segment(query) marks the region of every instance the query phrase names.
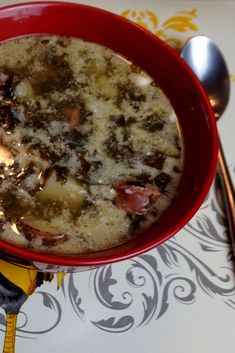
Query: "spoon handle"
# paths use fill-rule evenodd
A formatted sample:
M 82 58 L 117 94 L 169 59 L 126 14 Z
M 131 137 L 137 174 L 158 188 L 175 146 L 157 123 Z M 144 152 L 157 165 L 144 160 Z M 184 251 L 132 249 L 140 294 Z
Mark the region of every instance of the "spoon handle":
M 225 197 L 225 206 L 226 208 L 229 225 L 229 229 L 232 242 L 235 250 L 235 194 L 233 184 L 227 167 L 223 150 L 222 146 L 220 141 L 219 145 L 218 164 L 219 172 L 221 177 L 222 189 L 224 193 Z

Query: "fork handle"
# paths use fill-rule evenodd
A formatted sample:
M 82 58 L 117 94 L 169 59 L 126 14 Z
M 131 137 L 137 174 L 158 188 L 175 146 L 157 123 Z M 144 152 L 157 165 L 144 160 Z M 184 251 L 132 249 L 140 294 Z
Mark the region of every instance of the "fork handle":
M 234 249 L 235 251 L 235 193 L 234 188 L 229 172 L 225 159 L 224 153 L 222 148 L 221 141 L 219 141 L 218 165 L 218 169 L 221 179 L 222 188 L 225 198 L 224 196 L 225 202 L 225 208 L 226 208 L 229 225 L 230 236 L 231 238 Z

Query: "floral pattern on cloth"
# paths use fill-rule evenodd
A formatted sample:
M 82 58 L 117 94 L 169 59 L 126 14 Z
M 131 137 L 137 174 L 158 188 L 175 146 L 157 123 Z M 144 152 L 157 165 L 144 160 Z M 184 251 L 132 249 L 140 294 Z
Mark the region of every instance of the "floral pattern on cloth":
M 191 10 L 187 11 L 178 11 L 171 17 L 161 22 L 155 12 L 147 10 L 142 10 L 138 11 L 129 9 L 122 12 L 121 14 L 122 16 L 131 20 L 146 29 L 152 32 L 171 46 L 178 51 L 181 49 L 185 41 L 199 30 L 198 26 L 195 22 L 197 15 L 197 11 L 195 7 Z

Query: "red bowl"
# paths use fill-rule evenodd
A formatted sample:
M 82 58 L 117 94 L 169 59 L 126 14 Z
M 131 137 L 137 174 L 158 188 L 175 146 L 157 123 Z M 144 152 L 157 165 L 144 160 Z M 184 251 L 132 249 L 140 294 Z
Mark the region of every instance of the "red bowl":
M 158 224 L 139 236 L 123 245 L 107 250 L 89 254 L 74 256 L 56 256 L 48 254 L 35 252 L 0 240 L 0 248 L 3 252 L 27 262 L 40 263 L 42 269 L 61 270 L 61 265 L 67 270 L 75 270 L 82 266 L 98 266 L 133 257 L 154 248 L 174 235 L 191 219 L 200 206 L 207 194 L 214 176 L 217 160 L 218 144 L 215 118 L 206 94 L 195 76 L 176 52 L 154 35 L 135 24 L 115 14 L 96 8 L 78 4 L 57 2 L 35 2 L 0 8 L 0 42 L 16 37 L 37 34 L 54 34 L 78 37 L 104 45 L 125 56 L 150 74 L 158 83 L 170 100 L 179 119 L 185 146 L 185 165 L 177 196 L 171 205 L 161 218 Z M 58 266 L 47 266 L 49 264 Z

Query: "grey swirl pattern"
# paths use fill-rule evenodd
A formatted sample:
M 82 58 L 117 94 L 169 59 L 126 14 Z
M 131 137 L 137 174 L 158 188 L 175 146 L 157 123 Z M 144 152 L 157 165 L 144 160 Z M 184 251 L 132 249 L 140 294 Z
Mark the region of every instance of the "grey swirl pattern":
M 61 306 L 58 300 L 54 296 L 47 292 L 41 291 L 37 291 L 34 295 L 34 299 L 37 303 L 37 306 L 40 302 L 41 306 L 37 308 L 38 315 L 44 315 L 47 319 L 43 321 L 43 326 L 37 324 L 37 319 L 35 316 L 35 312 L 31 313 L 30 310 L 27 310 L 27 305 L 24 305 L 19 312 L 18 316 L 16 334 L 17 337 L 22 337 L 26 339 L 31 339 L 41 334 L 47 333 L 53 330 L 60 323 L 62 315 L 62 311 Z M 2 312 L 0 312 L 0 331 L 5 333 L 5 327 L 6 323 L 5 314 Z
M 74 278 L 74 274 L 71 274 L 69 279 L 68 288 L 68 294 L 73 308 L 76 313 L 80 318 L 80 319 L 84 319 L 85 312 L 84 309 L 83 310 L 81 306 L 82 302 L 82 299 L 79 291 L 75 285 L 73 278 Z
M 217 178 L 199 211 L 183 230 L 170 240 L 157 248 L 141 256 L 116 264 L 110 265 L 92 270 L 90 277 L 90 291 L 93 298 L 101 308 L 102 317 L 90 321 L 93 325 L 102 330 L 115 333 L 125 332 L 133 328 L 146 325 L 152 320 L 156 320 L 163 316 L 175 300 L 183 305 L 196 303 L 198 291 L 213 298 L 219 299 L 235 310 L 235 274 L 230 239 L 228 235 L 227 223 L 219 179 Z M 76 284 L 72 284 L 74 275 L 70 275 L 70 287 L 75 288 Z M 215 256 L 221 261 L 213 261 Z

